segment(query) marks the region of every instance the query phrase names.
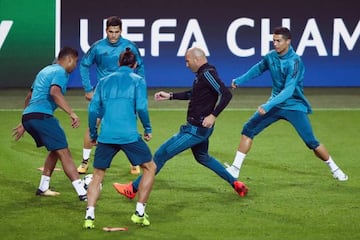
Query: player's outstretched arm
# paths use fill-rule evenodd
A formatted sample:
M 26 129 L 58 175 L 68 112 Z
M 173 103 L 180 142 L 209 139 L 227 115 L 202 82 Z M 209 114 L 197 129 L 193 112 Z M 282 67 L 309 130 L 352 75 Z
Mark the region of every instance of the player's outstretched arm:
M 168 93 L 163 91 L 158 91 L 160 92 L 155 93 L 154 98 L 156 101 L 169 100 L 170 100 L 171 94 L 172 93 Z

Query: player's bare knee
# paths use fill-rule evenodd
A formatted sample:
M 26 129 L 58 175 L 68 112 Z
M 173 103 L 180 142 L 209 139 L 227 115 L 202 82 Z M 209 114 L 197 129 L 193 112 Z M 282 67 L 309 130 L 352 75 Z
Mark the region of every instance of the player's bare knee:
M 156 165 L 152 159 L 151 161 L 144 163 L 141 165 L 140 166 L 143 170 L 153 172 L 157 171 L 156 170 Z

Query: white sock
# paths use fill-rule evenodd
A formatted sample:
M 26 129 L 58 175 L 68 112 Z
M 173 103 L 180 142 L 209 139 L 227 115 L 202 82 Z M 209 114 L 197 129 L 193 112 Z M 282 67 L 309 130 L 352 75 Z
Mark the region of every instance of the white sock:
M 91 150 L 93 149 L 87 149 L 83 148 L 83 159 L 86 160 L 90 158 Z
M 239 151 L 237 151 L 236 154 L 234 161 L 232 165 L 239 169 L 239 171 L 241 167 L 244 160 L 246 156 L 247 155 Z
M 85 219 L 88 219 L 89 216 L 91 219 L 95 219 L 95 207 L 91 206 L 89 206 L 88 208 L 87 206 L 86 212 Z
M 80 179 L 76 179 L 78 180 L 74 180 L 72 183 L 73 186 L 79 196 L 87 194 L 87 191 L 86 191 L 82 182 Z
M 329 158 L 327 161 L 324 162 L 328 165 L 329 169 L 330 167 L 331 172 L 333 172 L 339 168 L 334 161 L 330 155 Z
M 41 191 L 45 191 L 49 189 L 49 187 L 50 177 L 48 176 L 42 175 L 41 178 L 39 186 L 39 188 Z
M 136 211 L 138 212 L 139 216 L 143 216 L 145 212 L 145 210 L 146 204 L 144 203 L 137 202 L 136 207 Z

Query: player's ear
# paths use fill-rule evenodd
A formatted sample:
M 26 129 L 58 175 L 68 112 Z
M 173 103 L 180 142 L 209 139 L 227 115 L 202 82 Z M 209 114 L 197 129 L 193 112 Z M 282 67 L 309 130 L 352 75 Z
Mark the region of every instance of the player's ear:
M 138 63 L 136 61 L 132 67 L 134 70 L 138 65 Z

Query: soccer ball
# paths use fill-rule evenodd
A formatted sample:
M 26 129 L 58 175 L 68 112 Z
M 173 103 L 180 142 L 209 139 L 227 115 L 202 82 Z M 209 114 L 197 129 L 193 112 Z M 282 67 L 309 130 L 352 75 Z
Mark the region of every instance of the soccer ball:
M 94 174 L 89 174 L 85 175 L 82 181 L 83 181 L 84 188 L 87 190 L 91 181 L 92 181 L 93 175 Z M 102 182 L 100 185 L 100 191 L 102 188 Z

